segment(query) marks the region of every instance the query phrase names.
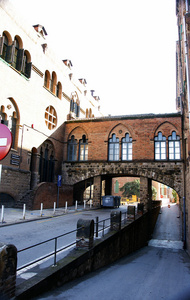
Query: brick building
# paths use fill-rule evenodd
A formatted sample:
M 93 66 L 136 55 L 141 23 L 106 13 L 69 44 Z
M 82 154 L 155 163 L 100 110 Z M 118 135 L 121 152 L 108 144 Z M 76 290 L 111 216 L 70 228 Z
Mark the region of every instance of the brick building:
M 94 190 L 87 194 L 93 194 L 93 204 L 99 206 L 101 203 L 101 196 L 112 192 L 112 179 L 115 177 L 140 177 L 141 200 L 145 203 L 148 210 L 148 199 L 151 198 L 151 192 L 147 190 L 152 186 L 152 180 L 160 182 L 167 185 L 176 190 L 182 200 L 183 194 L 183 162 L 182 139 L 182 120 L 180 112 L 175 114 L 155 115 L 139 115 L 106 117 L 91 119 L 69 121 L 65 122 L 65 130 L 63 150 L 63 166 L 62 171 L 64 183 L 73 185 L 74 200 L 83 200 L 85 190 L 90 187 Z

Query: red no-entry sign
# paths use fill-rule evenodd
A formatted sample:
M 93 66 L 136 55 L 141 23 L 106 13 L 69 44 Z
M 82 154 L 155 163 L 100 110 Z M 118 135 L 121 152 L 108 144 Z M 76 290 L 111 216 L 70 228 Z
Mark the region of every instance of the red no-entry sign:
M 2 160 L 9 152 L 11 148 L 12 142 L 12 134 L 8 128 L 8 127 L 3 124 L 0 124 L 0 160 Z

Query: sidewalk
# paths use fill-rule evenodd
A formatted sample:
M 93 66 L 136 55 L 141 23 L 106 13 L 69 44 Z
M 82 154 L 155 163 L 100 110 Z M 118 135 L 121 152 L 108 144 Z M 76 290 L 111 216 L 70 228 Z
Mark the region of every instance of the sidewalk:
M 37 220 L 40 219 L 50 218 L 67 214 L 71 213 L 75 213 L 84 210 L 84 206 L 80 205 L 78 205 L 76 210 L 75 211 L 75 206 L 71 206 L 67 208 L 67 212 L 64 208 L 56 208 L 54 212 L 54 209 L 43 209 L 41 213 L 41 210 L 26 210 L 24 216 L 24 213 L 22 209 L 12 208 L 4 208 L 4 214 L 1 206 L 0 211 L 0 227 L 10 225 Z M 95 209 L 93 207 L 91 208 L 87 206 L 86 205 L 85 211 L 87 211 L 91 209 Z

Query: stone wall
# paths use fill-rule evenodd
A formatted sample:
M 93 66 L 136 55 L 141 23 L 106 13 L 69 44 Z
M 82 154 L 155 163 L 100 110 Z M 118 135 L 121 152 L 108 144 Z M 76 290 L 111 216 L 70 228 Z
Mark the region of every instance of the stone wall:
M 0 299 L 4 300 L 13 299 L 15 295 L 16 283 L 16 278 L 17 258 L 17 250 L 15 246 L 13 245 L 8 245 L 1 243 L 0 244 Z
M 30 172 L 28 171 L 20 170 L 18 169 L 5 166 L 2 166 L 1 175 L 0 193 L 2 192 L 8 194 L 13 197 L 16 201 L 23 197 L 25 194 L 30 188 Z
M 70 184 L 72 185 L 83 180 L 97 176 L 104 175 L 113 176 L 111 177 L 118 176 L 116 177 L 123 176 L 146 177 L 156 181 L 158 181 L 176 190 L 180 197 L 183 197 L 183 162 L 158 162 L 154 161 L 148 162 L 137 161 L 127 162 L 103 162 L 101 161 L 97 162 L 89 161 L 87 162 L 77 162 L 67 163 L 63 164 L 63 180 L 65 184 Z
M 80 249 L 71 251 L 70 255 L 59 261 L 59 264 L 55 268 L 50 267 L 35 276 L 25 283 L 18 286 L 16 293 L 16 299 L 31 299 L 37 295 L 51 289 L 62 285 L 67 282 L 114 262 L 114 261 L 135 251 L 144 246 L 146 246 L 154 227 L 161 207 L 156 207 L 151 214 L 151 219 L 149 213 L 146 213 L 130 224 L 124 227 L 120 230 L 111 232 L 105 236 L 103 240 L 96 241 L 93 247 L 89 250 Z
M 59 189 L 59 197 L 57 200 L 58 192 L 58 188 L 56 184 L 52 183 L 41 183 L 38 187 L 33 199 L 33 205 L 32 209 L 40 209 L 40 203 L 43 203 L 43 208 L 45 209 L 54 207 L 54 202 L 56 202 L 56 208 L 58 203 L 59 208 L 60 207 L 65 207 L 66 200 L 68 205 L 69 206 L 73 204 L 72 200 L 73 198 L 73 187 L 68 185 L 62 185 Z

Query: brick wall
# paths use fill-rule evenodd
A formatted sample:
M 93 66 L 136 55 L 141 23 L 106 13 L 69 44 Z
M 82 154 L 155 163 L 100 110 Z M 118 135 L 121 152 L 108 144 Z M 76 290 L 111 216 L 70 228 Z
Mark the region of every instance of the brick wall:
M 24 195 L 30 188 L 30 172 L 25 171 L 14 168 L 3 166 L 2 168 L 1 177 L 0 192 L 6 193 L 12 196 L 16 201 L 24 196 Z
M 73 134 L 78 143 L 84 133 L 88 140 L 88 160 L 95 160 L 99 161 L 108 159 L 108 141 L 114 132 L 121 142 L 121 138 L 125 137 L 125 133 L 129 133 L 129 134 L 133 141 L 133 160 L 154 160 L 154 138 L 160 130 L 166 138 L 171 135 L 174 130 L 182 139 L 181 132 L 181 116 L 178 114 L 173 114 L 169 115 L 153 115 L 150 117 L 149 115 L 111 118 L 107 118 L 66 122 L 65 127 L 65 137 L 64 141 L 67 142 Z M 67 160 L 67 147 L 65 144 L 64 149 L 64 160 Z

